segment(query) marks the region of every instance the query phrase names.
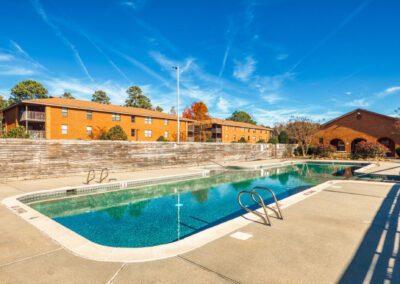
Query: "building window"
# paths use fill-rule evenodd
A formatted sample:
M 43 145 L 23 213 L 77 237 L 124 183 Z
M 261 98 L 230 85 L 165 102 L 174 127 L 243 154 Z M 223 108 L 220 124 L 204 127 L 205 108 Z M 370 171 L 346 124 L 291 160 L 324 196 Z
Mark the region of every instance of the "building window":
M 131 123 L 135 123 L 136 116 L 135 118 L 135 116 L 131 116 Z
M 170 123 L 169 122 L 166 118 L 164 121 L 164 125 L 166 126 Z
M 229 135 L 227 133 L 225 136 L 226 139 L 229 139 Z
M 61 134 L 63 135 L 67 135 L 68 133 L 68 125 L 61 125 Z
M 233 135 L 233 141 L 236 141 L 236 135 Z
M 91 126 L 87 126 L 86 129 L 86 134 L 89 136 L 91 136 L 93 132 L 92 129 L 92 127 Z
M 87 119 L 91 120 L 93 116 L 93 115 L 92 111 L 87 111 L 86 115 L 87 117 Z
M 321 136 L 319 139 L 319 144 L 323 144 L 324 142 L 324 140 Z
M 248 128 L 248 132 L 250 132 L 250 128 Z
M 146 117 L 145 120 L 145 124 L 152 124 L 152 117 Z
M 69 116 L 68 115 L 68 109 L 66 108 L 62 108 L 61 113 L 62 111 L 62 116 L 65 117 Z
M 120 114 L 114 114 L 116 113 L 112 114 L 112 121 L 120 121 L 121 119 Z
M 227 127 L 226 125 L 226 131 L 230 130 L 229 129 L 228 125 Z
M 243 128 L 241 128 L 241 131 L 244 132 L 246 130 Z
M 144 136 L 150 138 L 152 137 L 152 130 L 145 130 L 144 132 Z
M 131 129 L 131 137 L 134 137 L 136 133 L 135 129 Z
M 250 140 L 250 136 L 249 135 L 247 140 L 249 141 Z
M 253 140 L 256 140 L 256 136 L 253 136 Z
M 253 133 L 256 133 L 256 129 L 253 129 Z
M 168 139 L 169 134 L 168 131 L 165 131 L 164 134 L 164 138 L 167 139 Z

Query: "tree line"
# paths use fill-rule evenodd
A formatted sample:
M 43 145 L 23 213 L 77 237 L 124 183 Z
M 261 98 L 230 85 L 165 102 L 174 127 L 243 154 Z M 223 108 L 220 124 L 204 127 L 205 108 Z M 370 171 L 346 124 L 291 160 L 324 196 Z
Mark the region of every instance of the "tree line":
M 32 80 L 24 80 L 15 85 L 11 90 L 10 97 L 7 101 L 3 96 L 0 95 L 0 110 L 1 110 L 9 106 L 20 102 L 24 100 L 38 99 L 51 98 L 48 94 L 48 90 L 39 82 Z M 150 98 L 144 95 L 140 87 L 136 86 L 131 86 L 126 90 L 127 96 L 124 106 L 141 108 L 155 110 L 161 112 L 164 110 L 159 106 L 153 107 Z M 96 90 L 92 95 L 91 101 L 106 104 L 111 104 L 111 100 L 105 91 L 101 90 Z M 71 99 L 76 99 L 70 92 L 65 92 L 58 97 L 62 98 Z M 172 108 L 170 112 L 174 112 L 174 108 Z

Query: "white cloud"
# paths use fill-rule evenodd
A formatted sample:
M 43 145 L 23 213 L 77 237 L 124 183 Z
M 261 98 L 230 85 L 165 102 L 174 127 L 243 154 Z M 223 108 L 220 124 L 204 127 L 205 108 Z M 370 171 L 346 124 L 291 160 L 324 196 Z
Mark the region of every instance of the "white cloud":
M 393 87 L 388 88 L 384 91 L 389 94 L 390 94 L 400 91 L 400 86 L 395 86 Z
M 125 6 L 126 6 L 135 10 L 139 10 L 140 9 L 145 5 L 146 1 L 147 0 L 133 0 L 131 1 L 125 1 L 120 3 Z
M 276 58 L 276 59 L 280 61 L 283 60 L 287 59 L 289 55 L 285 53 L 281 53 L 283 54 L 278 54 Z
M 234 61 L 235 63 L 234 69 L 233 76 L 237 79 L 244 82 L 248 81 L 256 69 L 256 62 L 251 56 L 247 56 L 244 62 L 241 62 L 237 60 Z
M 366 107 L 370 105 L 370 102 L 365 99 L 356 99 L 346 103 L 345 106 L 352 107 Z
M 349 95 L 348 96 L 352 95 L 352 92 L 348 91 L 349 92 L 345 92 L 345 95 Z
M 14 56 L 13 56 L 9 54 L 0 53 L 0 61 L 2 62 L 6 61 L 10 61 L 14 59 Z
M 3 66 L 1 67 L 0 68 L 0 75 L 15 76 L 22 76 L 35 74 L 33 70 L 21 67 L 15 67 Z
M 283 98 L 279 95 L 275 93 L 272 93 L 272 94 L 261 96 L 263 100 L 264 100 L 269 104 L 273 104 L 279 101 L 283 100 Z
M 39 15 L 46 24 L 53 30 L 56 35 L 66 46 L 70 48 L 78 64 L 86 75 L 91 81 L 94 81 L 82 59 L 77 49 L 64 35 L 58 27 L 51 20 L 42 6 L 39 0 L 31 0 L 31 2 L 34 8 Z
M 283 73 L 285 74 L 281 74 L 272 76 L 256 76 L 253 81 L 251 85 L 252 88 L 256 89 L 259 93 L 263 94 L 266 92 L 275 92 L 279 90 L 282 86 L 285 81 L 288 80 L 292 79 L 295 75 L 292 73 Z
M 222 97 L 220 97 L 218 101 L 217 108 L 218 106 L 218 109 L 225 113 L 228 113 L 229 111 L 230 103 Z

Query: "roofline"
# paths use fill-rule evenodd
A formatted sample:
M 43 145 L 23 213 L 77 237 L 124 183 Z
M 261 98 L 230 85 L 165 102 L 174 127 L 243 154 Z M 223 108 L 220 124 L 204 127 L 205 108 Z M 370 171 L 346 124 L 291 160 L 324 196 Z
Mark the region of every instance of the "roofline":
M 352 114 L 358 112 L 362 111 L 375 115 L 388 119 L 392 120 L 396 120 L 396 118 L 389 116 L 385 115 L 375 112 L 360 108 L 358 108 L 354 110 L 346 113 L 340 116 L 330 120 L 327 122 L 321 125 L 321 127 L 324 127 L 334 122 Z
M 78 107 L 64 106 L 60 104 L 47 103 L 33 102 L 32 102 L 28 100 L 24 100 L 24 101 L 19 102 L 9 106 L 1 111 L 3 112 L 14 107 L 24 104 L 33 105 L 37 105 L 55 107 L 65 107 L 70 109 L 87 110 L 88 110 L 105 113 L 116 113 L 121 114 L 128 115 L 132 116 L 133 115 L 144 117 L 148 116 L 153 117 L 164 119 L 177 120 L 177 118 L 170 117 L 166 117 L 154 115 L 134 114 L 126 112 L 117 111 L 117 112 L 114 111 L 100 110 L 90 107 Z M 190 122 L 195 120 L 187 119 L 189 118 L 180 117 L 179 119 L 181 120 Z M 162 113 L 163 114 L 168 116 L 170 114 Z
M 232 122 L 233 123 L 242 123 L 248 125 L 248 128 L 256 128 L 260 129 L 260 128 L 268 130 L 273 130 L 272 128 L 265 126 L 256 125 L 248 123 L 235 121 L 231 120 L 222 119 L 216 118 L 209 118 L 211 119 L 207 119 L 200 121 L 200 122 L 216 120 L 223 121 L 228 123 Z M 241 126 L 234 126 L 237 127 L 243 127 Z

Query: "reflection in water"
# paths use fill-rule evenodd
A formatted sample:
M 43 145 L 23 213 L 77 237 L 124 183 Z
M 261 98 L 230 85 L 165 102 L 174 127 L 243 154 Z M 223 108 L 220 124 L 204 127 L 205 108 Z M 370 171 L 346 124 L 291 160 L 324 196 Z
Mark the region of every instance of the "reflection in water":
M 204 189 L 191 192 L 191 195 L 200 203 L 205 203 L 208 199 L 208 192 L 210 189 L 208 188 L 206 188 Z
M 121 206 L 117 207 L 112 207 L 104 210 L 111 218 L 118 221 L 122 219 L 123 219 L 125 213 L 126 207 L 127 206 Z
M 133 203 L 128 206 L 128 213 L 130 216 L 135 218 L 140 217 L 140 216 L 145 208 L 148 206 L 151 201 L 151 199 L 147 200 L 145 200 L 137 202 L 138 203 Z

